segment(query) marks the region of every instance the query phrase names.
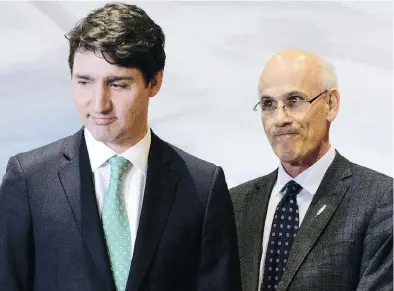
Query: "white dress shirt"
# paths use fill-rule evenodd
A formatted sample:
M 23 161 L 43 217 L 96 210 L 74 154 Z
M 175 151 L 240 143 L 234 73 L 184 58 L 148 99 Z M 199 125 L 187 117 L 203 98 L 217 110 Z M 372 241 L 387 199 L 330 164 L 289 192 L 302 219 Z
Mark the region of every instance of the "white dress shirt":
M 302 190 L 297 196 L 297 201 L 299 209 L 299 222 L 300 226 L 311 202 L 325 174 L 335 157 L 335 149 L 331 146 L 328 152 L 320 159 L 317 162 L 294 178 L 288 175 L 281 164 L 279 166 L 277 180 L 273 188 L 270 198 L 267 211 L 264 228 L 262 246 L 262 256 L 260 265 L 259 288 L 258 290 L 260 290 L 264 274 L 264 269 L 266 253 L 271 230 L 271 226 L 276 208 L 284 194 L 283 188 L 289 181 L 293 180 L 302 186 Z
M 124 199 L 130 226 L 131 238 L 130 236 L 132 253 L 133 254 L 143 199 L 146 180 L 147 166 L 151 140 L 151 133 L 148 127 L 146 135 L 136 144 L 123 153 L 119 155 L 127 159 L 131 164 L 124 174 L 124 181 L 121 192 L 124 196 Z M 89 155 L 90 162 L 94 177 L 94 184 L 98 208 L 100 217 L 101 217 L 105 192 L 108 188 L 110 177 L 110 165 L 108 159 L 118 154 L 103 143 L 95 140 L 91 133 L 85 128 L 84 130 L 87 148 Z

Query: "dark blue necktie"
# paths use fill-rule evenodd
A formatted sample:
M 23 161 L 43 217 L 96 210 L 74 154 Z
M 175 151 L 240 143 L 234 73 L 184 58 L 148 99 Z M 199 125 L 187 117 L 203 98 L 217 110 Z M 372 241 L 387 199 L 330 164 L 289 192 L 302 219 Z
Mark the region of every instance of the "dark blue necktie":
M 276 290 L 279 284 L 279 282 L 285 270 L 289 254 L 293 241 L 296 236 L 299 226 L 299 213 L 296 196 L 301 190 L 303 188 L 293 180 L 286 184 L 285 189 L 285 193 L 282 198 L 276 209 L 271 229 L 270 237 L 268 243 L 265 261 L 264 274 L 261 291 Z

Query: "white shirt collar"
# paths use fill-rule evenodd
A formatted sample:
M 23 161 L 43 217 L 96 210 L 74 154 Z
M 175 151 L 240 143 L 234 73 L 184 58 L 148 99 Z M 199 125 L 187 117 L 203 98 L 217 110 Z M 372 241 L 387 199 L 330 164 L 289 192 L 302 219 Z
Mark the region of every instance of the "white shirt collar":
M 334 148 L 331 146 L 327 153 L 314 164 L 305 170 L 294 178 L 288 175 L 281 164 L 279 165 L 277 182 L 275 186 L 274 193 L 279 195 L 284 186 L 291 180 L 293 180 L 303 187 L 307 192 L 313 195 L 315 194 L 327 170 L 333 161 L 335 157 L 336 153 Z
M 92 172 L 94 172 L 109 160 L 113 156 L 118 154 L 103 143 L 96 140 L 94 138 L 88 129 L 85 126 L 84 130 L 85 138 L 88 151 Z M 147 132 L 147 133 L 138 143 L 131 147 L 119 156 L 122 156 L 131 162 L 131 164 L 141 172 L 146 175 L 147 169 L 148 158 L 151 142 L 151 134 L 149 126 Z

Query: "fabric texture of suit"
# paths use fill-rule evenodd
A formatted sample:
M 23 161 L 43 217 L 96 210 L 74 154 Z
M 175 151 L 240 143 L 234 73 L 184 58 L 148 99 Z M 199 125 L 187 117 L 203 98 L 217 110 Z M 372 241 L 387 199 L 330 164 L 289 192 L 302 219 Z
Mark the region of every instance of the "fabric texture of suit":
M 393 210 L 393 178 L 353 163 L 336 152 L 336 157 L 328 169 L 310 205 L 293 244 L 285 271 L 278 287 L 278 291 L 303 291 L 307 290 L 326 291 L 368 291 L 393 290 L 393 232 L 392 228 Z M 233 200 L 237 226 L 243 286 L 243 291 L 258 291 L 259 271 L 262 250 L 263 228 L 270 195 L 277 178 L 277 170 L 267 175 L 242 184 L 229 190 Z M 327 205 L 321 213 L 317 215 L 324 205 Z
M 83 130 L 74 135 L 32 151 L 16 155 L 10 159 L 0 189 L 0 290 L 9 291 L 24 290 L 51 291 L 115 291 L 100 218 L 94 191 L 93 176 L 90 166 Z M 232 203 L 222 169 L 210 163 L 200 160 L 165 142 L 152 133 L 152 141 L 148 161 L 147 181 L 133 257 L 126 290 L 173 291 L 205 290 L 240 291 L 241 285 L 236 230 Z

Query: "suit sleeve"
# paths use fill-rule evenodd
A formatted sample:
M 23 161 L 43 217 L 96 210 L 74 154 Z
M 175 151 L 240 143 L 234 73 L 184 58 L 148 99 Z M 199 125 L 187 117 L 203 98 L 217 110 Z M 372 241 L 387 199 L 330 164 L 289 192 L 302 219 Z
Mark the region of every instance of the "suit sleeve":
M 360 279 L 357 291 L 378 291 L 393 290 L 393 206 L 393 189 L 391 184 L 383 194 L 379 202 L 377 203 L 374 214 L 369 224 L 364 242 Z
M 32 231 L 27 189 L 21 166 L 17 158 L 13 157 L 9 160 L 5 175 L 0 186 L 0 290 L 15 291 L 24 291 L 33 290 L 32 269 L 33 264 L 32 259 Z
M 232 202 L 223 171 L 220 167 L 217 167 L 215 172 L 210 194 L 207 205 L 204 222 L 202 238 L 202 246 L 199 269 L 198 288 L 199 291 L 242 291 L 237 236 Z

